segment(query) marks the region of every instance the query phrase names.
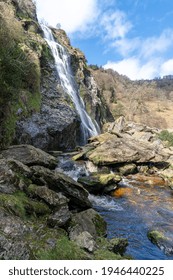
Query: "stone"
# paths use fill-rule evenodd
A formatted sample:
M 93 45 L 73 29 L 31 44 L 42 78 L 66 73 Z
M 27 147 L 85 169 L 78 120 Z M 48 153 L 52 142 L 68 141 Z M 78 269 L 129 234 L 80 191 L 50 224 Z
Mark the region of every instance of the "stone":
M 27 18 L 29 17 L 34 19 L 35 20 L 37 19 L 36 10 L 36 8 L 33 2 L 34 1 L 27 0 L 23 1 L 19 0 L 14 0 L 12 1 L 16 9 L 16 12 L 21 15 L 22 15 Z
M 95 239 L 98 237 L 101 237 L 106 236 L 107 231 L 107 227 L 106 223 L 102 217 L 93 209 L 89 209 L 73 215 L 68 229 L 70 239 L 74 239 L 80 234 L 85 231 L 89 232 L 91 236 Z
M 118 169 L 121 175 L 125 175 L 124 176 L 135 173 L 137 172 L 137 168 L 135 164 L 131 163 L 133 164 L 126 164 L 123 166 L 119 167 L 119 169 Z
M 7 160 L 9 168 L 18 175 L 19 175 L 23 176 L 27 178 L 31 178 L 32 176 L 32 172 L 30 168 L 26 165 L 21 162 L 21 161 L 13 159 L 9 159 Z
M 15 238 L 18 237 L 22 238 L 23 235 L 29 232 L 29 228 L 22 219 L 16 216 L 12 215 L 5 210 L 1 207 L 0 208 L 0 232 L 7 235 L 11 238 Z
M 3 159 L 0 159 L 0 193 L 12 194 L 13 193 L 16 191 L 16 188 L 14 184 L 15 180 L 15 174 L 9 167 L 7 160 Z
M 30 196 L 35 197 L 41 199 L 49 205 L 50 207 L 57 208 L 57 209 L 68 204 L 69 200 L 69 199 L 66 198 L 62 193 L 58 193 L 50 189 L 46 186 L 39 186 L 32 184 L 31 184 L 26 191 Z
M 15 146 L 10 146 L 8 149 L 1 151 L 1 154 L 4 158 L 17 160 L 24 164 L 29 166 L 36 165 L 45 166 L 50 168 L 55 168 L 57 164 L 57 162 L 56 158 L 41 150 L 30 145 L 13 145 Z
M 110 240 L 109 238 L 109 243 L 108 248 L 109 250 L 115 252 L 113 253 L 123 255 L 125 253 L 126 249 L 126 248 L 128 245 L 128 240 L 125 238 L 111 238 Z
M 156 230 L 150 230 L 147 234 L 148 237 L 150 241 L 158 247 L 166 253 L 164 254 L 171 255 L 173 254 L 173 247 L 172 240 L 170 238 L 166 237 L 164 233 L 160 231 Z
M 67 205 L 63 205 L 65 206 L 61 206 L 59 210 L 58 210 L 54 213 L 49 216 L 47 222 L 48 225 L 52 227 L 57 228 L 65 226 L 70 219 L 71 218 L 71 214 L 69 210 Z
M 102 194 L 106 192 L 108 192 L 108 186 L 111 185 L 111 190 L 115 188 L 116 188 L 116 184 L 121 181 L 121 177 L 118 175 L 113 173 L 105 174 L 104 174 L 97 173 L 90 176 L 80 177 L 78 180 L 78 182 L 82 184 L 90 193 L 95 194 Z M 114 188 L 113 186 L 114 184 Z
M 139 162 L 147 162 L 153 160 L 155 156 L 155 152 L 153 147 L 152 144 L 147 144 L 147 145 L 143 142 L 138 143 L 137 141 L 130 139 L 122 138 L 118 138 L 114 135 L 110 135 L 110 139 L 97 146 L 94 150 L 90 152 L 86 155 L 89 160 L 93 161 L 94 164 L 99 165 L 113 165 L 126 162 L 126 163 Z
M 88 232 L 86 231 L 81 232 L 78 236 L 74 236 L 70 239 L 73 241 L 80 247 L 85 249 L 91 253 L 95 251 L 97 247 L 96 245 L 96 241 L 95 241 L 93 236 Z
M 34 174 L 32 179 L 34 183 L 40 182 L 44 181 L 47 186 L 51 189 L 56 192 L 62 192 L 62 194 L 66 196 L 69 200 L 69 206 L 73 208 L 82 209 L 86 209 L 91 207 L 91 204 L 88 198 L 89 193 L 78 183 L 66 175 L 53 171 L 50 170 L 44 167 L 36 166 L 35 166 L 31 168 L 33 170 Z
M 0 234 L 0 260 L 29 260 L 31 256 L 30 250 L 29 249 L 26 243 L 21 240 L 14 240 L 9 238 L 4 235 Z

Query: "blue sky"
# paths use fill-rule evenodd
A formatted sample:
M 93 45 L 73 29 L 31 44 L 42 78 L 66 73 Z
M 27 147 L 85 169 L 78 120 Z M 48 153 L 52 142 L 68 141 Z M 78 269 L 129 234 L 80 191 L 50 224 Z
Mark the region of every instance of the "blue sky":
M 155 77 L 173 74 L 173 0 L 78 0 L 36 0 L 38 9 L 38 16 L 45 19 L 51 25 L 55 27 L 58 22 L 67 33 L 73 46 L 81 49 L 85 54 L 89 64 L 95 64 L 107 68 L 111 68 L 122 74 L 127 76 L 133 80 L 140 79 L 151 79 Z

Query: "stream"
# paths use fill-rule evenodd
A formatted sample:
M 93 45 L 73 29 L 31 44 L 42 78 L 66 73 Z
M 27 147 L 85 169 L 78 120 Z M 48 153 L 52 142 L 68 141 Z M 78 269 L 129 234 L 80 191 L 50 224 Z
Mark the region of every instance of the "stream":
M 119 187 L 119 191 L 115 191 L 114 196 L 95 196 L 90 194 L 89 198 L 92 203 L 94 209 L 100 213 L 107 223 L 107 238 L 120 237 L 127 238 L 129 243 L 127 247 L 126 254 L 132 256 L 133 259 L 142 260 L 173 260 L 173 254 L 169 254 L 164 248 L 159 249 L 156 245 L 153 245 L 146 235 L 149 230 L 160 230 L 164 232 L 165 236 L 173 240 L 173 192 L 170 188 L 163 186 L 154 186 L 150 185 L 130 179 L 123 179 Z M 80 176 L 88 175 L 88 173 L 83 162 L 74 162 L 63 156 L 59 158 L 59 164 L 57 170 L 61 171 L 76 180 Z

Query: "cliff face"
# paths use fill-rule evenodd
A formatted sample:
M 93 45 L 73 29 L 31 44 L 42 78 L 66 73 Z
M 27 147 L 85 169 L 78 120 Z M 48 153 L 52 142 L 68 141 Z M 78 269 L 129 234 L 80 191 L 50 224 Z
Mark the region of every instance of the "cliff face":
M 11 33 L 9 40 L 12 44 L 12 50 L 16 47 L 19 49 L 19 54 L 13 54 L 9 59 L 11 64 L 11 60 L 19 62 L 18 71 L 18 76 L 21 82 L 13 85 L 11 97 L 9 94 L 9 87 L 4 90 L 4 98 L 2 97 L 0 101 L 3 108 L 0 113 L 1 123 L 0 128 L 1 136 L 1 148 L 5 147 L 11 144 L 31 144 L 45 150 L 59 149 L 64 150 L 73 148 L 80 143 L 80 120 L 73 104 L 67 93 L 63 91 L 54 63 L 54 60 L 47 44 L 43 37 L 42 31 L 37 21 L 36 10 L 35 6 L 31 0 L 24 1 L 16 0 L 8 0 L 4 1 L 0 1 L 0 17 L 2 24 Z M 87 111 L 93 120 L 96 120 L 100 127 L 107 121 L 111 121 L 112 117 L 103 98 L 100 96 L 100 92 L 93 77 L 91 72 L 87 66 L 85 57 L 80 51 L 72 47 L 64 31 L 54 29 L 54 35 L 58 42 L 64 46 L 70 55 L 71 65 L 77 84 L 78 88 L 86 106 Z M 12 74 L 9 78 L 10 88 L 12 83 L 15 78 Z M 15 34 L 11 34 L 13 28 L 13 23 L 16 24 Z M 5 82 L 3 76 L 0 81 L 1 85 Z M 16 71 L 14 64 L 12 71 Z M 10 15 L 7 19 L 7 14 Z M 2 40 L 1 44 L 5 43 Z M 8 96 L 6 99 L 6 92 Z
M 71 62 L 71 67 L 75 76 L 77 82 L 81 97 L 83 98 L 87 111 L 94 121 L 95 119 L 101 128 L 103 124 L 108 121 L 113 121 L 113 118 L 111 113 L 106 103 L 106 101 L 99 88 L 93 75 L 92 70 L 87 64 L 85 56 L 80 50 L 71 46 L 70 41 L 66 34 L 63 30 L 59 29 L 58 30 L 54 29 L 54 35 L 58 42 L 63 45 L 70 54 Z
M 41 75 L 40 60 L 42 56 L 42 50 L 45 43 L 39 34 L 40 30 L 38 23 L 35 20 L 35 14 L 32 3 L 31 1 L 27 1 L 24 5 L 27 9 L 27 18 L 25 18 L 25 12 L 21 12 L 21 8 L 20 3 L 24 3 L 24 1 L 11 1 L 9 0 L 5 1 L 0 1 L 0 81 L 0 88 L 1 92 L 0 99 L 0 148 L 7 146 L 11 143 L 15 134 L 16 123 L 19 119 L 29 117 L 32 113 L 40 110 L 41 99 L 40 90 L 40 79 Z M 30 19 L 28 16 L 30 10 Z

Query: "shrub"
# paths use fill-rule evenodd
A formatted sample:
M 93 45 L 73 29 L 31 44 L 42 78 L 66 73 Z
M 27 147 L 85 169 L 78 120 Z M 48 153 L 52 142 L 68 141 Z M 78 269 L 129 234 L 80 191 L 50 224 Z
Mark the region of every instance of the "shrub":
M 165 130 L 161 131 L 158 135 L 159 139 L 163 141 L 166 141 L 168 145 L 169 146 L 173 146 L 173 132 L 169 132 L 168 130 Z

